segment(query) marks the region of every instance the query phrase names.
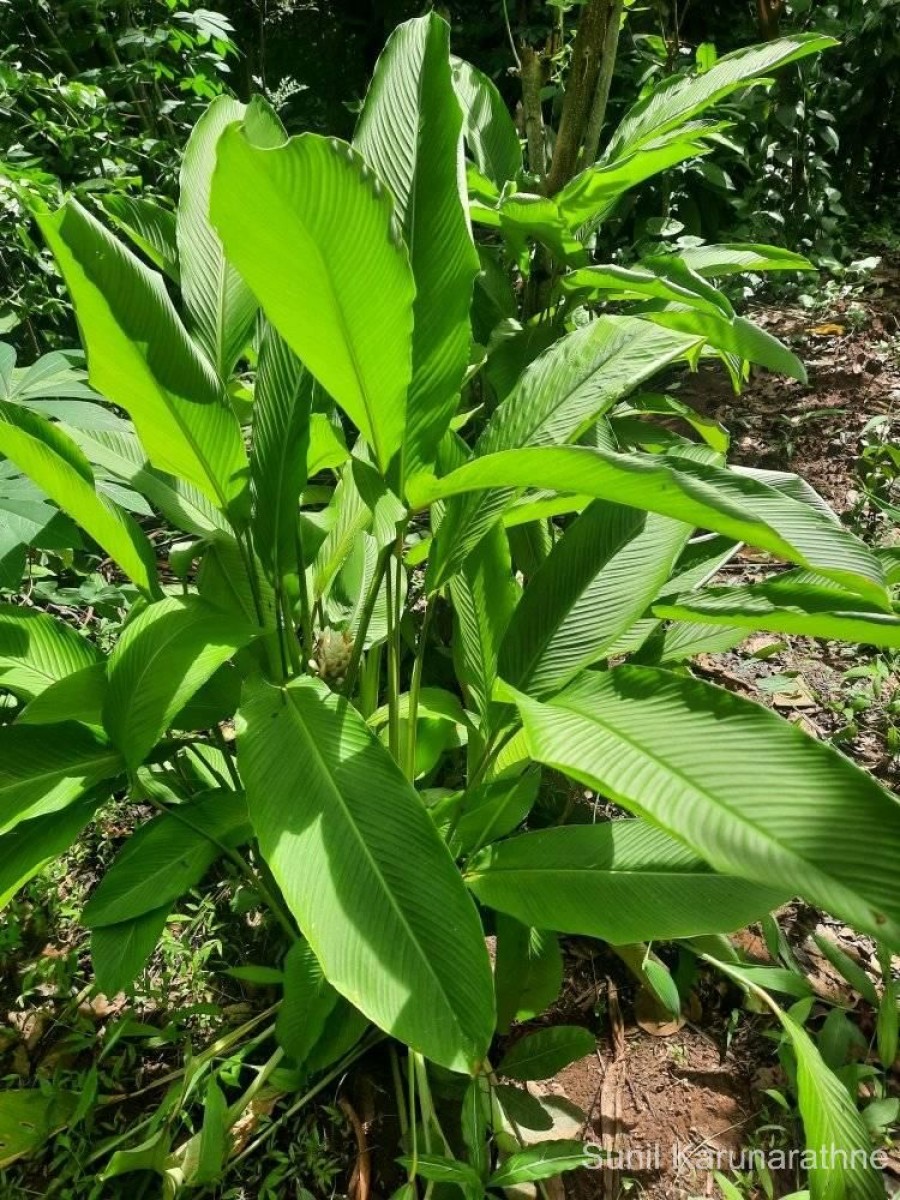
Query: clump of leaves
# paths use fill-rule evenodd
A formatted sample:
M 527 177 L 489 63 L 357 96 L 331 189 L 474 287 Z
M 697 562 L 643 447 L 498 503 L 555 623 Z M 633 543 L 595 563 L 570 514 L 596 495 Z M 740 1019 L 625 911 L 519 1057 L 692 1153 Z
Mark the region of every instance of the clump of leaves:
M 407 1046 L 408 1192 L 416 1179 L 457 1181 L 471 1196 L 542 1178 L 591 1160 L 580 1143 L 518 1144 L 522 1098 L 499 1100 L 489 1054 L 497 1025 L 550 1003 L 559 980 L 559 932 L 623 945 L 664 999 L 674 987 L 642 943 L 726 934 L 798 892 L 896 948 L 900 805 L 869 776 L 773 713 L 692 677 L 684 664 L 696 650 L 736 642 L 749 627 L 898 645 L 900 628 L 882 564 L 797 476 L 725 466 L 723 431 L 693 420 L 706 440 L 698 445 L 647 419 L 674 408 L 639 390 L 660 370 L 716 354 L 739 384 L 752 361 L 802 377 L 803 367 L 784 346 L 736 314 L 710 277 L 805 262 L 773 247 L 701 247 L 629 269 L 587 264 L 589 236 L 629 187 L 708 148 L 718 125 L 700 114 L 757 76 L 822 47 L 820 37 L 784 39 L 721 60 L 698 78 L 664 83 L 627 114 L 601 157 L 551 196 L 529 192 L 511 119 L 476 69 L 450 60 L 448 26 L 434 14 L 399 27 L 380 60 L 352 145 L 306 133 L 289 140 L 265 102 L 213 101 L 185 150 L 176 230 L 125 228 L 140 255 L 74 201 L 37 219 L 72 293 L 94 389 L 128 417 L 50 420 L 26 401 L 0 400 L 0 450 L 115 561 L 139 594 L 109 655 L 49 614 L 11 605 L 0 609 L 0 678 L 19 706 L 0 732 L 0 892 L 5 898 L 74 840 L 109 796 L 122 794 L 155 810 L 128 840 L 83 909 L 99 988 L 125 990 L 153 950 L 172 905 L 224 855 L 278 919 L 291 948 L 258 978 L 283 989 L 273 1033 L 276 1046 L 250 1086 L 229 1105 L 215 1045 L 189 1065 L 179 1103 L 203 1099 L 203 1128 L 176 1146 L 164 1122 L 146 1145 L 114 1155 L 106 1170 L 156 1169 L 172 1193 L 220 1177 L 239 1121 L 266 1088 L 315 1094 L 382 1035 Z M 801 1106 L 810 1139 L 860 1150 L 869 1140 L 850 1098 L 788 1016 L 780 1015 L 797 1052 Z M 638 818 L 528 830 L 542 765 L 598 791 Z M 108 472 L 186 534 L 163 575 L 140 523 L 98 485 Z M 497 1069 L 518 1080 L 544 1076 L 583 1051 L 584 1037 L 560 1029 L 538 1034 Z M 793 567 L 749 588 L 705 586 L 744 540 Z M 462 1104 L 462 1143 L 444 1136 L 431 1093 L 438 1081 Z M 875 1195 L 875 1174 L 855 1159 L 844 1175 L 849 1195 Z M 27 1088 L 4 1097 L 11 1113 L 42 1098 Z M 495 972 L 484 945 L 487 922 L 499 930 Z M 596 302 L 635 302 L 630 313 L 595 312 Z M 232 373 L 245 356 L 257 365 L 252 384 Z M 522 286 L 551 258 L 537 289 Z M 476 245 L 469 217 L 488 231 Z

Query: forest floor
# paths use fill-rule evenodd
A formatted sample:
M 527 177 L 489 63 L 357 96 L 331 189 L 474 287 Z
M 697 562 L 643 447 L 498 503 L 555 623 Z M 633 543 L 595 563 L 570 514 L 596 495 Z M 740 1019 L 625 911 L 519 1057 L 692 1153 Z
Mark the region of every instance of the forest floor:
M 572 1174 L 545 1187 L 546 1200 L 645 1197 L 649 1200 L 787 1196 L 803 1186 L 798 1170 L 777 1163 L 803 1144 L 798 1115 L 778 1057 L 778 1037 L 770 1015 L 748 1011 L 740 992 L 703 970 L 693 980 L 689 1009 L 677 1023 L 660 1018 L 617 958 L 588 941 L 566 940 L 567 981 L 553 1012 L 510 1036 L 547 1023 L 581 1024 L 596 1033 L 596 1052 L 538 1086 L 556 1116 L 553 1130 L 529 1137 L 592 1137 L 619 1167 Z M 125 1136 L 148 1116 L 134 1092 L 162 1095 L 166 1074 L 179 1062 L 186 1037 L 200 1047 L 224 1024 L 234 1027 L 264 1011 L 278 993 L 266 984 L 208 973 L 227 959 L 232 965 L 266 962 L 265 932 L 255 927 L 236 880 L 225 873 L 217 889 L 185 902 L 178 923 L 169 925 L 140 997 L 90 998 L 88 947 L 74 917 L 121 838 L 111 827 L 82 844 L 12 908 L 0 935 L 0 1067 L 8 1083 L 65 1075 L 68 1086 L 120 1093 L 123 1102 L 96 1121 L 61 1137 L 34 1162 L 0 1172 L 0 1200 L 45 1196 L 84 1200 L 157 1195 L 134 1175 L 100 1186 L 93 1166 L 98 1139 Z M 899 502 L 900 452 L 895 462 L 889 444 L 900 445 L 900 265 L 887 263 L 863 290 L 838 289 L 809 308 L 770 305 L 751 314 L 793 347 L 808 367 L 805 385 L 760 373 L 736 396 L 722 370 L 709 367 L 682 379 L 679 395 L 729 429 L 736 462 L 800 473 L 866 540 L 885 545 L 900 528 L 878 505 Z M 893 789 L 900 785 L 900 655 L 781 635 L 753 634 L 730 652 L 700 656 L 694 668 L 714 682 L 776 709 L 816 737 L 831 740 Z M 388 1165 L 398 1153 L 383 1062 L 371 1055 L 274 1136 L 264 1153 L 239 1165 L 221 1186 L 202 1193 L 218 1200 L 274 1200 L 306 1194 L 367 1199 L 351 1177 L 366 1139 L 373 1156 L 372 1198 L 386 1196 L 399 1181 Z M 756 927 L 740 935 L 743 949 L 762 962 L 795 962 L 819 998 L 809 1028 L 820 1029 L 832 1004 L 845 1009 L 857 1031 L 859 1059 L 872 1058 L 875 1011 L 833 968 L 812 935 L 837 945 L 876 982 L 881 973 L 872 943 L 806 906 L 794 904 L 777 914 L 782 944 Z M 749 548 L 726 569 L 724 582 L 758 579 L 771 564 Z M 886 1135 L 884 1180 L 889 1195 L 900 1193 L 900 1147 Z M 897 1071 L 881 1084 L 887 1094 L 900 1094 Z M 98 1032 L 105 1048 L 102 1064 L 92 1056 Z M 262 1104 L 252 1116 L 264 1130 L 267 1114 Z

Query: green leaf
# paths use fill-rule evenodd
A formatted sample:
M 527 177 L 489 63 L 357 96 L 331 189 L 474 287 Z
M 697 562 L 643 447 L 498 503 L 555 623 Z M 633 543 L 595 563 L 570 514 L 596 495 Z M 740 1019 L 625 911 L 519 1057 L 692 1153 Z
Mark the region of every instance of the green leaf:
M 559 340 L 529 366 L 505 401 L 497 407 L 475 447 L 475 460 L 522 447 L 548 446 L 576 440 L 606 411 L 657 371 L 699 345 L 699 339 L 651 329 L 646 322 L 627 317 L 603 317 Z M 450 577 L 511 500 L 511 493 L 496 492 L 448 505 L 428 568 L 428 588 L 436 587 Z M 423 482 L 415 498 L 427 503 L 431 494 Z
M 506 1084 L 493 1085 L 492 1091 L 505 1116 L 521 1129 L 540 1131 L 546 1131 L 553 1128 L 553 1116 L 534 1095 L 525 1089 Z
M 598 937 L 615 945 L 735 930 L 778 906 L 791 894 L 789 889 L 760 886 L 729 874 L 717 874 L 681 842 L 645 822 L 615 821 L 534 831 L 489 846 L 469 864 L 465 880 L 481 902 L 513 916 L 522 922 L 567 933 Z M 530 704 L 525 726 L 531 743 L 533 726 Z
M 77 446 L 58 427 L 21 405 L 0 400 L 0 452 L 8 457 L 64 511 L 70 515 L 119 565 L 130 579 L 148 595 L 157 594 L 159 589 L 155 576 L 155 560 L 152 547 L 134 520 L 96 490 L 93 473 L 87 460 Z
M 230 527 L 226 519 L 198 489 L 183 480 L 156 470 L 150 464 L 138 438 L 128 423 L 122 422 L 122 428 L 77 429 L 67 424 L 66 431 L 82 450 L 90 462 L 108 477 L 120 481 L 141 494 L 175 527 L 202 537 L 220 537 L 224 534 L 230 535 Z
M 479 170 L 500 189 L 508 181 L 517 179 L 522 171 L 522 150 L 517 131 L 504 101 L 492 80 L 482 72 L 464 60 L 453 57 L 451 63 L 454 90 L 463 112 L 463 130 L 466 144 Z
M 121 756 L 86 727 L 70 722 L 50 726 L 12 725 L 0 726 L 0 834 L 11 829 L 22 821 L 64 809 L 100 781 L 113 778 L 125 768 Z
M 38 609 L 3 602 L 0 606 L 0 688 L 9 690 L 24 700 L 31 700 L 53 684 L 97 662 L 100 658 L 99 652 L 93 644 L 70 625 Z
M 91 386 L 130 414 L 152 465 L 192 483 L 220 509 L 237 518 L 243 514 L 247 481 L 247 464 L 238 420 L 226 405 L 220 381 L 188 335 L 166 291 L 162 278 L 138 259 L 77 202 L 70 200 L 55 213 L 36 217 L 61 270 L 74 303 L 87 352 Z
M 485 718 L 491 705 L 494 684 L 496 680 L 499 649 L 520 593 L 513 577 L 507 540 L 504 531 L 498 525 L 469 555 L 460 571 L 450 582 L 450 594 L 453 602 L 456 631 L 454 642 L 458 678 L 474 708 Z
M 577 294 L 580 299 L 625 300 L 653 299 L 685 304 L 716 317 L 734 315 L 726 298 L 708 285 L 696 286 L 694 280 L 669 278 L 643 265 L 628 268 L 611 264 L 581 268 L 562 277 L 560 285 L 564 293 Z M 703 279 L 697 275 L 696 281 L 702 285 Z
M 498 913 L 496 923 L 497 941 L 496 945 L 495 984 L 499 1032 L 506 1033 L 514 1021 L 523 1021 L 539 1015 L 552 1005 L 559 993 L 563 982 L 563 964 L 561 951 L 555 934 L 529 927 L 502 913 Z
M 707 345 L 722 353 L 761 365 L 772 371 L 786 375 L 803 383 L 807 382 L 806 370 L 799 358 L 774 336 L 745 318 L 736 316 L 728 319 L 692 308 L 688 309 L 670 307 L 659 310 L 647 309 L 643 314 L 646 319 L 670 329 L 704 337 Z
M 778 247 L 760 244 L 740 244 L 705 245 L 678 250 L 678 257 L 691 269 L 701 275 L 714 278 L 737 273 L 779 270 L 811 271 L 815 269 L 806 257 Z
M 467 1085 L 461 1106 L 460 1121 L 462 1135 L 471 1165 L 482 1179 L 486 1179 L 489 1172 L 488 1122 L 490 1110 L 490 1099 L 491 1089 L 488 1079 L 483 1075 L 472 1078 Z
M 71 720 L 102 729 L 102 710 L 107 688 L 106 663 L 100 659 L 51 684 L 31 700 L 17 718 L 17 724 L 51 724 Z M 6 677 L 0 674 L 0 687 L 6 686 Z
M 217 142 L 225 128 L 243 118 L 245 106 L 228 95 L 220 95 L 214 99 L 196 123 L 186 144 L 180 170 L 180 191 L 177 216 L 177 234 L 183 298 L 191 329 L 221 380 L 227 381 L 248 340 L 257 311 L 256 298 L 226 258 L 222 245 L 209 220 L 210 186 L 216 159 Z
M 532 1147 L 512 1154 L 488 1180 L 488 1188 L 503 1188 L 556 1176 L 566 1171 L 597 1165 L 597 1152 L 578 1140 L 557 1140 L 542 1142 Z
M 112 193 L 102 198 L 103 209 L 113 220 L 114 225 L 157 267 L 177 283 L 179 279 L 178 250 L 176 236 L 176 217 L 174 212 L 158 203 L 138 196 Z
M 4 1168 L 18 1159 L 38 1149 L 58 1130 L 66 1125 L 75 1111 L 78 1101 L 77 1095 L 52 1088 L 46 1091 L 36 1088 L 3 1091 L 0 1095 L 0 1168 Z
M 529 582 L 511 620 L 499 653 L 499 674 L 507 683 L 534 696 L 556 691 L 598 658 L 642 615 L 667 578 L 691 530 L 683 523 L 602 500 L 593 501 L 565 532 Z
M 693 122 L 653 140 L 642 146 L 639 152 L 621 155 L 610 161 L 602 161 L 580 172 L 556 194 L 555 199 L 559 211 L 569 228 L 575 230 L 583 226 L 596 227 L 610 214 L 623 194 L 644 181 L 688 159 L 708 154 L 714 148 L 703 139 L 718 132 L 723 126 L 712 122 Z
M 331 984 L 379 1026 L 442 1065 L 454 1070 L 473 1070 L 483 1059 L 495 1025 L 489 964 L 479 919 L 447 850 L 421 802 L 388 753 L 354 709 L 316 680 L 298 678 L 281 690 L 263 685 L 248 686 L 239 745 L 239 761 L 261 850 L 291 910 Z
M 873 1145 L 854 1098 L 835 1074 L 827 1067 L 813 1041 L 797 1021 L 769 1001 L 790 1041 L 796 1060 L 796 1077 L 799 1106 L 805 1134 L 805 1152 L 811 1200 L 883 1200 L 885 1193 L 882 1173 L 873 1163 Z M 718 962 L 717 966 L 726 974 L 744 983 L 753 983 L 754 975 L 741 966 Z
M 217 789 L 153 818 L 131 835 L 107 871 L 82 912 L 82 921 L 89 928 L 113 925 L 145 915 L 162 906 L 168 906 L 200 882 L 208 869 L 223 853 L 223 847 L 233 848 L 250 838 L 246 801 L 243 794 Z
M 423 490 L 423 499 L 435 500 L 487 488 L 534 487 L 595 496 L 673 517 L 692 525 L 714 530 L 811 569 L 839 583 L 888 611 L 882 566 L 861 541 L 826 514 L 746 474 L 681 457 L 608 451 L 580 446 L 539 446 L 476 457 Z
M 605 673 L 587 673 L 547 705 L 518 697 L 531 756 L 566 773 L 670 832 L 717 870 L 802 896 L 895 947 L 900 946 L 900 905 L 895 884 L 897 855 L 900 851 L 900 802 L 829 745 L 815 740 L 768 709 L 700 681 L 653 668 L 621 666 Z
M 274 583 L 279 583 L 287 575 L 296 575 L 298 570 L 299 497 L 306 484 L 310 433 L 310 412 L 315 382 L 273 327 L 267 326 L 261 345 L 254 395 L 253 437 L 250 464 L 254 495 L 253 518 L 254 547 Z
M 670 1016 L 677 1020 L 681 1012 L 681 1000 L 677 986 L 670 972 L 666 966 L 649 954 L 641 967 L 649 990 Z
M 412 306 L 415 290 L 407 252 L 394 216 L 391 198 L 357 152 L 337 140 L 306 133 L 273 150 L 255 148 L 235 125 L 221 136 L 212 187 L 211 215 L 228 255 L 256 295 L 270 321 L 298 357 L 349 416 L 368 442 L 383 473 L 402 444 L 406 425 L 406 395 L 411 375 Z
M 415 287 L 412 366 L 400 478 L 433 464 L 438 445 L 455 410 L 469 359 L 471 337 L 469 314 L 474 278 L 480 268 L 468 220 L 462 168 L 461 115 L 451 76 L 449 54 L 449 25 L 434 12 L 401 24 L 391 36 L 377 64 L 354 137 L 354 145 L 391 191 L 409 252 Z
M 653 613 L 659 617 L 849 641 L 872 645 L 900 647 L 900 618 L 803 572 L 790 572 L 759 583 L 736 587 L 712 587 L 662 599 L 652 605 Z
M 612 135 L 604 155 L 605 160 L 617 158 L 674 129 L 751 82 L 763 82 L 768 72 L 838 44 L 834 38 L 813 33 L 801 33 L 738 50 L 722 57 L 711 68 L 699 75 L 677 75 L 664 80 L 630 110 Z
M 90 939 L 91 960 L 97 988 L 110 998 L 128 990 L 146 966 L 158 943 L 170 911 L 171 906 L 167 903 L 129 920 L 92 929 Z
M 414 1161 L 417 1172 L 422 1178 L 432 1182 L 457 1184 L 464 1189 L 476 1189 L 479 1196 L 483 1194 L 483 1185 L 480 1177 L 473 1167 L 464 1162 L 444 1156 L 432 1154 L 419 1154 Z M 396 1161 L 408 1171 L 413 1169 L 414 1160 L 407 1157 L 401 1157 Z
M 132 769 L 139 765 L 185 704 L 222 664 L 260 632 L 239 618 L 219 611 L 198 596 L 167 598 L 149 606 L 127 625 L 108 660 L 109 687 L 103 713 L 105 729 Z
M 574 236 L 569 225 L 554 200 L 545 196 L 524 191 L 502 196 L 498 210 L 474 204 L 471 211 L 473 219 L 492 226 L 499 225 L 512 257 L 516 260 L 521 271 L 526 275 L 530 269 L 531 249 L 527 242 L 529 238 L 539 241 L 549 249 L 554 259 L 561 263 L 580 265 L 585 262 L 586 254 L 584 247 Z
M 282 1003 L 276 1019 L 275 1037 L 287 1055 L 301 1064 L 307 1059 L 321 1037 L 327 1021 L 339 999 L 338 994 L 326 979 L 320 965 L 308 943 L 304 941 L 295 941 L 289 950 L 284 963 L 284 991 Z
M 95 798 L 72 804 L 63 810 L 20 823 L 12 830 L 0 837 L 0 911 L 20 889 L 47 864 L 66 852 L 90 820 L 99 801 Z
M 473 852 L 476 848 L 513 831 L 526 817 L 535 803 L 540 782 L 540 770 L 532 767 L 519 775 L 497 779 L 466 791 L 461 811 L 456 821 L 449 844 L 455 857 Z
M 596 1043 L 594 1036 L 589 1030 L 579 1026 L 555 1026 L 540 1029 L 521 1038 L 504 1055 L 496 1069 L 499 1074 L 519 1080 L 539 1080 L 549 1078 L 576 1060 L 594 1053 Z

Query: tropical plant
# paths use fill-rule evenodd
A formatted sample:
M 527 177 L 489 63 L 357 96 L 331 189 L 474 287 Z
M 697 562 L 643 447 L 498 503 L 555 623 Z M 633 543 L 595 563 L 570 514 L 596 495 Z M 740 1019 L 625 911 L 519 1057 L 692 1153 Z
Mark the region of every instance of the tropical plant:
M 882 564 L 797 476 L 724 466 L 725 434 L 664 395 L 638 393 L 654 374 L 714 352 L 740 382 L 748 360 L 801 375 L 795 356 L 732 310 L 709 276 L 805 263 L 772 247 L 711 246 L 629 271 L 586 264 L 585 242 L 622 193 L 672 162 L 710 149 L 707 107 L 776 66 L 822 46 L 819 38 L 771 43 L 645 97 L 617 128 L 599 164 L 587 167 L 555 196 L 526 192 L 516 131 L 491 85 L 470 65 L 450 59 L 448 26 L 434 14 L 400 26 L 381 56 L 352 145 L 308 133 L 288 140 L 267 103 L 216 99 L 195 127 L 184 156 L 175 230 L 148 205 L 121 226 L 135 250 L 74 201 L 37 217 L 75 304 L 93 389 L 119 410 L 45 416 L 26 394 L 0 401 L 0 451 L 114 561 L 139 594 L 120 639 L 107 657 L 60 619 L 10 603 L 0 609 L 0 682 L 18 706 L 0 733 L 0 893 L 5 898 L 68 846 L 113 793 L 151 808 L 85 906 L 98 988 L 126 990 L 152 951 L 172 904 L 224 854 L 250 881 L 288 938 L 275 1052 L 239 1102 L 226 1104 L 209 1054 L 190 1069 L 190 1094 L 206 1082 L 204 1131 L 177 1149 L 164 1141 L 114 1167 L 155 1166 L 173 1189 L 214 1179 L 228 1155 L 228 1128 L 284 1058 L 295 1082 L 342 1069 L 381 1032 L 409 1047 L 409 1177 L 456 1182 L 472 1197 L 586 1163 L 588 1151 L 568 1141 L 517 1150 L 516 1133 L 537 1118 L 525 1093 L 494 1087 L 493 1034 L 551 1002 L 560 983 L 559 933 L 607 940 L 671 1007 L 673 983 L 645 943 L 680 938 L 742 979 L 721 938 L 798 892 L 891 947 L 900 947 L 900 805 L 839 753 L 767 710 L 692 677 L 683 664 L 701 648 L 733 644 L 751 627 L 898 645 L 900 628 Z M 800 1100 L 811 1144 L 863 1150 L 869 1141 L 850 1096 L 829 1074 L 802 1029 L 783 1017 L 801 1069 Z M 638 818 L 542 829 L 530 820 L 543 764 L 595 789 Z M 584 1051 L 584 1037 L 565 1029 L 534 1034 L 495 1068 L 512 1080 L 543 1077 Z M 186 534 L 162 570 L 139 521 L 99 485 L 113 478 Z M 759 585 L 724 589 L 705 584 L 744 541 L 792 567 Z M 457 1072 L 463 1142 L 444 1135 L 429 1089 Z M 27 1090 L 16 1093 L 32 1125 L 54 1129 L 76 1108 Z M 856 1157 L 843 1175 L 846 1196 L 879 1195 L 876 1174 Z M 584 302 L 601 296 L 639 302 L 634 313 L 593 315 Z M 646 417 L 685 417 L 704 437 L 698 445 Z M 475 245 L 469 211 L 495 239 Z M 493 973 L 484 941 L 489 928 L 499 939 Z

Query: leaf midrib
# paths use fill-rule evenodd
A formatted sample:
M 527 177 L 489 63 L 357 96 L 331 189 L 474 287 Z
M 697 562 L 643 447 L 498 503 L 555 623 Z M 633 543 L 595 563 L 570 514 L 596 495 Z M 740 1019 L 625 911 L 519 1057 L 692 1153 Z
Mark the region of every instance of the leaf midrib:
M 285 704 L 291 720 L 299 730 L 301 739 L 319 768 L 320 776 L 326 781 L 329 791 L 336 799 L 338 808 L 344 816 L 344 821 L 381 888 L 383 894 L 406 932 L 417 954 L 444 1000 L 446 1008 L 461 1036 L 465 1036 L 443 983 L 438 976 L 409 923 L 405 914 L 398 904 L 382 873 L 380 866 L 373 856 L 353 816 L 321 751 L 310 733 L 288 689 L 284 694 Z

